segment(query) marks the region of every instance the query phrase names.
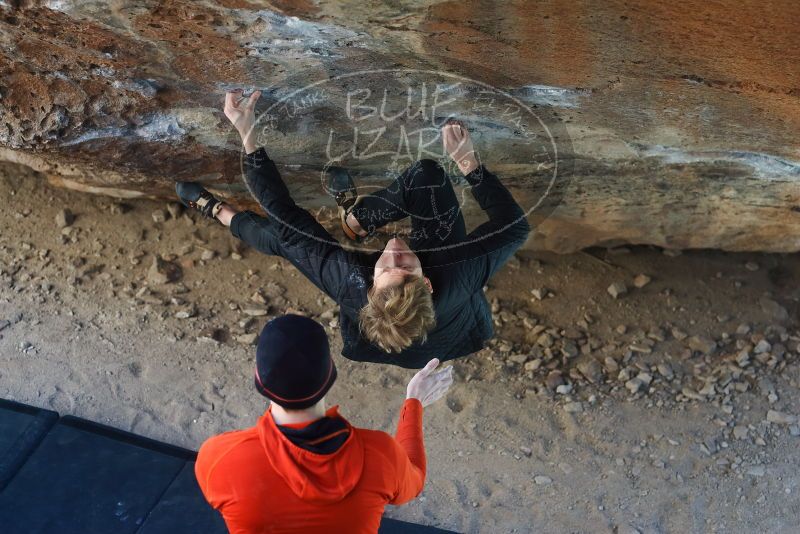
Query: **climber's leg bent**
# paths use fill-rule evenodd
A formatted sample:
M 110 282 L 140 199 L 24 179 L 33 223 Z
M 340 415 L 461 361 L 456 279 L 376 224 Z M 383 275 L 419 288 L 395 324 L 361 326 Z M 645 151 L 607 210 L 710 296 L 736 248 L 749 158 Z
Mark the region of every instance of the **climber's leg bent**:
M 449 178 L 442 167 L 435 160 L 423 159 L 411 165 L 387 187 L 376 192 L 363 196 L 352 210 L 352 218 L 368 234 L 389 223 L 397 221 L 410 216 L 412 220 L 411 248 L 415 250 L 437 247 L 464 240 L 466 236 L 466 229 L 458 200 Z

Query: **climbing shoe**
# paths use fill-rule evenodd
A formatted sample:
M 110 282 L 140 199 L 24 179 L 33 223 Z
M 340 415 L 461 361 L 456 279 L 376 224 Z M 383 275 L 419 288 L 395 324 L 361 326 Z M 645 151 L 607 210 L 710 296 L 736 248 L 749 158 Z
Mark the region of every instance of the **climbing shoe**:
M 347 224 L 347 217 L 355 206 L 358 200 L 357 189 L 353 180 L 348 171 L 341 167 L 331 166 L 326 169 L 326 186 L 328 190 L 333 197 L 338 207 L 342 229 L 347 238 L 354 241 L 360 241 L 361 237 Z
M 176 192 L 183 204 L 190 208 L 198 210 L 204 216 L 210 218 L 214 218 L 214 210 L 221 202 L 199 184 L 195 182 L 176 182 Z

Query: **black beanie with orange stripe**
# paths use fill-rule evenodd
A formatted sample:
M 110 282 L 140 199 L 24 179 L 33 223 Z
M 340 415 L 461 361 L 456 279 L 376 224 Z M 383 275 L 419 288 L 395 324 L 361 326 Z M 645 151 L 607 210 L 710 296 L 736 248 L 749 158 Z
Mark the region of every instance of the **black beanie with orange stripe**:
M 290 314 L 275 318 L 267 323 L 262 330 L 257 347 L 255 385 L 260 393 L 285 409 L 300 410 L 313 406 L 323 398 L 337 378 L 337 371 L 330 353 L 329 342 L 324 328 L 314 320 L 302 316 Z

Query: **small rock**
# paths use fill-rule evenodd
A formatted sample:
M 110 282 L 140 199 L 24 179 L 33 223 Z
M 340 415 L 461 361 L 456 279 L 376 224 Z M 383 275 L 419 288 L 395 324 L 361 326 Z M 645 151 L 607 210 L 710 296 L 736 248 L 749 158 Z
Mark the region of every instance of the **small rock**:
M 746 367 L 750 362 L 750 352 L 746 349 L 744 349 L 738 353 L 736 357 L 736 362 L 739 367 Z
M 572 390 L 572 385 L 568 384 L 564 384 L 557 387 L 556 390 L 557 393 L 563 395 L 568 395 Z
M 664 342 L 666 339 L 664 331 L 660 328 L 654 326 L 647 334 L 648 339 L 660 342 Z
M 741 440 L 747 439 L 748 435 L 748 427 L 741 425 L 736 425 L 733 430 L 733 434 L 736 439 Z
M 613 283 L 607 288 L 607 292 L 615 299 L 624 294 L 627 293 L 627 287 L 624 282 L 617 281 Z
M 767 421 L 772 423 L 786 425 L 790 425 L 794 424 L 798 422 L 797 416 L 783 412 L 778 411 L 774 410 L 769 410 L 767 414 Z
M 562 375 L 560 371 L 554 370 L 547 374 L 546 381 L 546 385 L 549 390 L 555 391 L 558 386 L 564 384 L 564 380 Z
M 776 394 L 775 386 L 771 380 L 770 381 L 767 377 L 763 377 L 758 379 L 757 384 L 759 389 L 762 394 L 768 396 Z
M 507 261 L 505 266 L 509 268 L 514 270 L 518 270 L 519 269 L 521 265 L 521 261 L 516 255 L 512 255 Z
M 644 383 L 636 377 L 629 380 L 625 383 L 625 387 L 629 390 L 631 394 L 636 394 L 644 385 Z
M 634 278 L 633 283 L 635 287 L 640 289 L 644 287 L 650 283 L 652 279 L 647 275 L 643 274 L 639 274 Z
M 701 448 L 706 454 L 711 455 L 716 454 L 719 450 L 719 444 L 716 438 L 712 436 L 707 439 L 701 444 Z
M 766 468 L 762 465 L 756 465 L 748 467 L 746 471 L 747 474 L 756 477 L 760 477 L 766 475 Z
M 687 343 L 688 347 L 694 351 L 697 351 L 707 355 L 715 352 L 717 345 L 715 341 L 707 336 L 699 335 L 688 338 Z
M 770 318 L 779 322 L 786 322 L 789 318 L 789 314 L 786 308 L 774 300 L 763 296 L 759 301 L 762 311 L 770 317 Z
M 644 385 L 649 385 L 652 381 L 652 375 L 646 372 L 640 372 L 637 376 L 636 378 L 641 381 Z
M 109 206 L 109 210 L 111 214 L 120 215 L 127 213 L 131 210 L 131 206 L 127 204 L 115 202 Z
M 259 337 L 258 333 L 251 333 L 249 334 L 244 334 L 240 335 L 235 338 L 237 342 L 246 345 L 255 345 Z
M 547 333 L 543 333 L 545 334 L 541 334 L 537 340 L 537 344 L 542 347 L 547 348 L 552 347 L 554 343 L 552 336 Z
M 737 335 L 744 335 L 748 334 L 751 330 L 751 328 L 749 324 L 743 323 L 738 326 L 736 332 Z
M 277 298 L 283 295 L 286 290 L 280 285 L 273 281 L 269 281 L 263 289 L 264 294 L 269 298 Z
M 154 222 L 157 223 L 163 223 L 165 222 L 167 217 L 167 213 L 162 209 L 157 209 L 152 212 L 151 216 Z
M 800 425 L 796 424 L 793 424 L 789 426 L 789 432 L 791 436 L 796 437 L 800 436 Z
M 171 292 L 174 294 L 178 295 L 187 293 L 191 290 L 182 283 L 176 283 L 172 288 Z
M 583 411 L 583 406 L 581 402 L 574 401 L 576 402 L 569 402 L 564 404 L 563 408 L 565 412 L 570 413 L 579 413 Z
M 770 343 L 766 339 L 761 339 L 756 345 L 752 351 L 756 354 L 761 354 L 766 353 L 771 351 L 772 347 Z
M 177 220 L 182 214 L 184 210 L 184 208 L 182 204 L 175 202 L 171 202 L 167 204 L 166 208 L 172 218 Z
M 688 334 L 681 330 L 677 328 L 671 328 L 671 333 L 674 338 L 679 341 L 682 341 L 688 337 Z
M 62 209 L 57 213 L 56 218 L 56 223 L 59 228 L 64 228 L 68 227 L 72 225 L 75 219 L 74 214 L 68 209 Z
M 520 451 L 527 457 L 531 457 L 532 455 L 532 449 L 528 447 L 524 446 L 520 446 Z
M 187 319 L 195 316 L 196 315 L 196 311 L 193 307 L 188 309 L 187 309 L 176 312 L 175 317 L 179 319 Z
M 534 478 L 534 482 L 538 485 L 548 485 L 552 483 L 552 479 L 549 477 L 542 475 L 536 475 Z
M 528 358 L 528 355 L 524 354 L 512 354 L 508 356 L 509 360 L 520 365 L 521 365 L 525 364 Z
M 532 360 L 525 363 L 524 366 L 525 371 L 531 372 L 534 371 L 538 370 L 541 366 L 542 362 L 542 360 L 537 358 Z
M 225 332 L 223 329 L 211 327 L 207 327 L 201 331 L 197 338 L 198 341 L 219 343 L 224 341 L 225 336 Z
M 671 257 L 676 257 L 681 255 L 682 254 L 682 250 L 678 249 L 665 249 L 661 252 L 666 256 Z
M 265 308 L 247 308 L 242 310 L 243 313 L 251 317 L 256 317 L 265 316 L 268 314 L 268 310 Z
M 571 340 L 566 340 L 563 345 L 561 351 L 563 355 L 570 358 L 574 358 L 579 354 L 579 350 L 576 344 Z
M 578 371 L 590 382 L 594 384 L 599 383 L 602 379 L 602 367 L 598 361 L 591 357 L 587 357 L 578 362 L 577 367 Z
M 681 394 L 687 398 L 693 400 L 705 400 L 705 398 L 697 393 L 697 392 L 688 387 L 682 387 Z
M 657 369 L 660 375 L 666 379 L 671 380 L 674 376 L 674 372 L 672 368 L 668 362 L 662 362 L 657 365 Z
M 531 293 L 535 299 L 540 301 L 546 298 L 548 294 L 548 290 L 545 288 L 537 288 L 531 290 Z
M 750 261 L 745 264 L 745 267 L 748 271 L 755 272 L 759 270 L 759 264 L 755 262 L 751 261 Z
M 619 364 L 612 357 L 608 356 L 604 360 L 603 364 L 609 374 L 613 374 L 619 372 Z
M 176 264 L 165 260 L 158 255 L 153 257 L 153 262 L 150 267 L 147 274 L 147 278 L 150 283 L 157 284 L 164 284 L 177 281 L 181 278 L 182 274 L 181 268 Z
M 698 391 L 698 395 L 705 397 L 711 397 L 716 393 L 715 386 L 713 382 L 708 382 Z

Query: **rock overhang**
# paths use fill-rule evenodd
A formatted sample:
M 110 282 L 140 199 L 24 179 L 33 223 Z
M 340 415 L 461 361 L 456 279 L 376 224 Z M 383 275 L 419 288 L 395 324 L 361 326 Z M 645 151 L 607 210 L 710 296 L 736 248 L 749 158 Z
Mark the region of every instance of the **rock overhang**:
M 32 165 L 62 185 L 113 194 L 168 195 L 176 179 L 197 179 L 222 188 L 234 199 L 244 199 L 238 143 L 220 110 L 223 91 L 237 87 L 265 90 L 263 109 L 304 84 L 367 70 L 404 69 L 455 74 L 493 87 L 533 110 L 555 129 L 562 172 L 560 187 L 537 224 L 530 245 L 564 253 L 593 245 L 643 243 L 676 248 L 702 247 L 790 252 L 800 250 L 800 153 L 796 140 L 800 103 L 796 48 L 791 46 L 791 30 L 800 20 L 800 8 L 791 2 L 776 2 L 769 11 L 743 6 L 736 12 L 699 3 L 683 10 L 650 2 L 597 8 L 580 1 L 567 7 L 406 1 L 402 7 L 342 2 L 331 5 L 236 2 L 105 3 L 60 1 L 1 4 L 3 80 L 0 84 L 0 157 Z M 268 150 L 309 208 L 328 202 L 317 188 L 326 130 L 351 128 L 333 119 L 340 110 L 320 108 L 289 143 L 272 142 Z M 540 194 L 533 187 L 536 165 L 526 168 L 508 128 L 497 127 L 493 118 L 467 113 L 486 159 L 525 203 Z M 380 180 L 391 166 L 363 160 L 357 171 L 366 179 Z M 465 212 L 471 221 L 480 219 L 467 197 Z M 702 24 L 699 19 L 713 20 L 727 12 L 726 24 Z

